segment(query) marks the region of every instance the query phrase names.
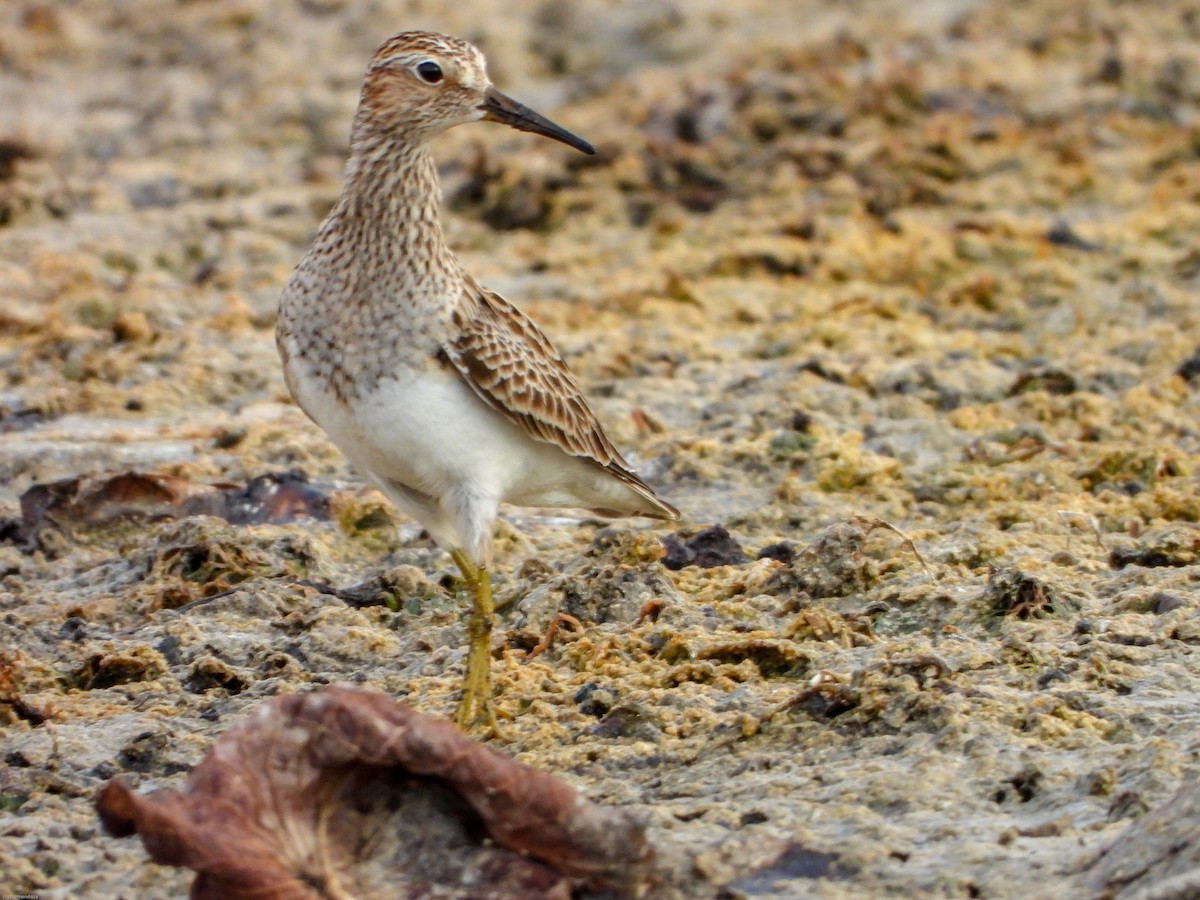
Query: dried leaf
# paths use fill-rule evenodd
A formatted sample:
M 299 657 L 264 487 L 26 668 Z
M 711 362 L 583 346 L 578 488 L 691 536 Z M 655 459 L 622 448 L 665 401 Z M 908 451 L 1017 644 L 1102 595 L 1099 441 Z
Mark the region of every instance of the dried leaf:
M 105 829 L 117 837 L 138 834 L 155 862 L 195 869 L 192 898 L 285 898 L 354 897 L 567 900 L 575 884 L 618 890 L 622 896 L 636 896 L 645 880 L 651 852 L 641 826 L 629 812 L 593 805 L 557 778 L 469 739 L 448 721 L 423 715 L 375 690 L 332 687 L 319 692 L 278 698 L 222 737 L 191 774 L 186 789 L 139 796 L 120 780 L 108 781 L 96 801 Z M 484 833 L 500 846 L 482 843 Z
M 261 475 L 244 486 L 225 484 L 204 485 L 173 476 L 128 472 L 108 477 L 78 477 L 33 486 L 21 496 L 22 528 L 26 536 L 34 536 L 45 527 L 88 528 L 119 520 L 171 519 L 197 515 L 219 516 L 235 524 L 284 523 L 307 517 L 325 520 L 329 518 L 329 499 L 327 494 L 309 483 L 302 472 Z

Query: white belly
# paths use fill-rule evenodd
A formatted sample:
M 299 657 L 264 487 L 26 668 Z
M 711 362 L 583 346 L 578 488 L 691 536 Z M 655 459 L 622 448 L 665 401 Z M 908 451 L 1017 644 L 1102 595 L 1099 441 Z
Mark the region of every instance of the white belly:
M 482 499 L 536 506 L 587 506 L 597 502 L 594 484 L 611 480 L 596 465 L 569 455 L 556 446 L 534 439 L 483 402 L 456 373 L 432 368 L 413 376 L 384 380 L 372 392 L 346 405 L 305 378 L 294 379 L 300 404 L 355 466 L 377 479 L 394 481 L 441 501 L 455 491 L 467 491 Z

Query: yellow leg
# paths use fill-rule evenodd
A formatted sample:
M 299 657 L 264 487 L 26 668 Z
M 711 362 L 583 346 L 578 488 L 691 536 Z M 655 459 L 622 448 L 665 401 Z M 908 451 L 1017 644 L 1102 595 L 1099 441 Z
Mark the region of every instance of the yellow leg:
M 494 606 L 489 575 L 486 569 L 477 566 L 460 550 L 453 550 L 450 554 L 460 569 L 473 596 L 473 608 L 468 625 L 468 654 L 463 692 L 457 714 L 457 723 L 462 730 L 469 731 L 479 724 L 487 724 L 495 734 L 500 732 L 492 701 L 491 660 L 491 638 L 494 620 Z

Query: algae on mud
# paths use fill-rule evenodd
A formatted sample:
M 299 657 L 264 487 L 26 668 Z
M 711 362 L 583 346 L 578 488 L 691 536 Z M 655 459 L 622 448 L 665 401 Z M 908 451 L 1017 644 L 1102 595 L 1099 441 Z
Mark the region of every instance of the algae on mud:
M 88 798 L 112 774 L 135 773 L 144 787 L 177 785 L 214 740 L 267 698 L 335 681 L 368 682 L 430 713 L 452 709 L 463 629 L 450 561 L 389 513 L 287 399 L 269 337 L 279 288 L 336 193 L 362 60 L 396 27 L 431 27 L 482 41 L 498 79 L 549 112 L 570 104 L 570 120 L 601 152 L 582 162 L 484 129 L 441 143 L 452 243 L 481 280 L 530 310 L 568 358 L 619 446 L 689 517 L 680 541 L 722 524 L 750 562 L 670 571 L 660 563 L 664 533 L 514 510 L 496 545 L 511 753 L 570 778 L 589 798 L 644 810 L 675 896 L 1043 896 L 1152 888 L 1084 869 L 1149 809 L 1182 816 L 1178 834 L 1195 833 L 1191 801 L 1167 801 L 1197 776 L 1200 672 L 1196 553 L 1200 394 L 1194 376 L 1200 175 L 1196 17 L 1184 7 L 1106 2 L 801 4 L 473 2 L 416 13 L 405 3 L 132 2 L 18 3 L 0 9 L 0 233 L 0 515 L 17 517 L 19 495 L 35 484 L 135 470 L 205 486 L 298 469 L 340 498 L 331 521 L 237 526 L 209 517 L 42 535 L 29 547 L 0 525 L 1 866 L 5 891 L 158 897 L 183 893 L 185 876 L 149 865 L 137 846 L 100 837 Z M 845 554 L 823 538 L 858 517 L 881 518 L 910 536 L 933 576 L 894 534 L 873 530 Z M 534 660 L 523 658 L 559 610 L 581 620 Z M 1163 853 L 1159 814 L 1130 837 Z M 1146 864 L 1178 886 L 1188 872 Z M 796 556 L 753 559 L 781 543 Z

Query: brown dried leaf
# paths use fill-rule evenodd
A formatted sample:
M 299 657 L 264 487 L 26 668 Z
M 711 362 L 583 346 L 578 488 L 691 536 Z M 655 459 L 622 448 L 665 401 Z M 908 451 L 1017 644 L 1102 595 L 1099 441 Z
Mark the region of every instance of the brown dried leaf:
M 423 715 L 377 691 L 332 686 L 320 692 L 278 698 L 222 737 L 193 771 L 183 792 L 165 791 L 141 797 L 119 780 L 108 781 L 95 802 L 106 829 L 115 836 L 138 834 L 155 862 L 195 869 L 192 898 L 282 898 L 354 897 L 567 900 L 574 884 L 619 890 L 622 896 L 637 896 L 651 855 L 642 827 L 629 812 L 593 805 L 555 777 L 470 740 L 448 721 Z M 486 833 L 500 846 L 485 845 L 480 839 Z
M 66 529 L 94 527 L 118 520 L 181 518 L 194 515 L 218 516 L 236 524 L 286 523 L 301 517 L 329 519 L 329 499 L 326 493 L 308 483 L 301 473 L 268 474 L 257 477 L 244 486 L 226 484 L 204 485 L 173 476 L 129 472 L 107 477 L 78 477 L 33 486 L 21 496 L 22 526 L 26 535 L 32 536 L 50 525 Z

